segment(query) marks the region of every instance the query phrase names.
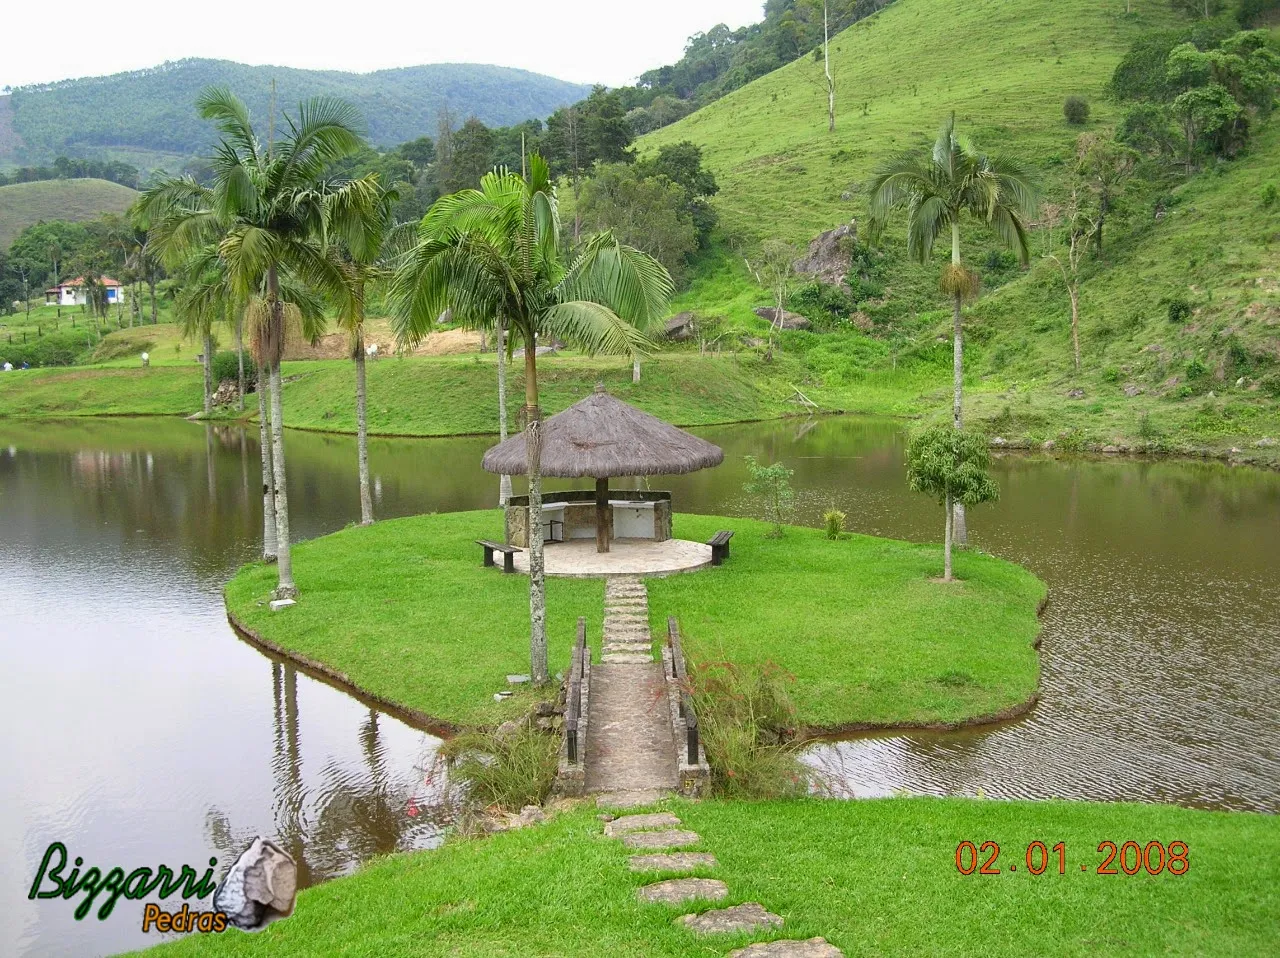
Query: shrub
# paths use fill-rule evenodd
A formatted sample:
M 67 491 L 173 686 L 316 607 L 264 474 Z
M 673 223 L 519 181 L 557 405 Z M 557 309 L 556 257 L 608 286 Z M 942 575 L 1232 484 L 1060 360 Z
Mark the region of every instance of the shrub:
M 1203 378 L 1208 372 L 1207 366 L 1203 363 L 1199 357 L 1195 357 L 1186 366 L 1185 373 L 1188 381 L 1194 381 Z
M 541 731 L 526 721 L 513 731 L 479 732 L 465 734 L 446 741 L 441 747 L 441 755 L 449 764 L 451 783 L 465 786 L 464 804 L 474 811 L 494 806 L 508 810 L 517 810 L 527 805 L 540 805 L 549 793 L 558 769 L 559 742 L 557 736 Z
M 215 353 L 212 366 L 212 377 L 215 387 L 223 381 L 237 381 L 238 375 L 238 360 L 237 355 L 233 350 Z M 251 355 L 245 354 L 245 367 L 246 389 L 250 391 L 256 387 L 257 370 Z
M 791 744 L 798 727 L 796 712 L 785 685 L 793 678 L 772 663 L 754 669 L 725 662 L 695 666 L 690 677 L 690 689 L 711 771 L 712 791 L 718 796 L 734 798 L 772 798 L 802 795 L 807 791 L 810 773 Z
M 1280 373 L 1273 373 L 1264 377 L 1260 380 L 1260 384 L 1263 390 L 1273 397 L 1280 398 Z
M 774 538 L 781 538 L 783 534 L 783 523 L 793 507 L 795 495 L 789 481 L 795 473 L 780 462 L 767 466 L 761 466 L 753 456 L 745 457 L 750 479 L 744 485 L 744 492 L 759 497 L 763 502 L 766 520 L 773 523 L 774 528 L 768 535 Z
M 1087 120 L 1090 113 L 1090 107 L 1088 102 L 1084 97 L 1077 95 L 1070 95 L 1064 100 L 1063 111 L 1066 120 L 1072 125 L 1083 125 Z
M 1161 433 L 1153 421 L 1149 412 L 1143 412 L 1139 420 L 1138 427 L 1139 436 L 1146 441 L 1154 440 L 1160 437 Z
M 823 518 L 826 538 L 830 540 L 838 540 L 844 535 L 847 516 L 845 512 L 832 508 L 824 512 Z
M 1192 308 L 1189 302 L 1183 297 L 1174 297 L 1168 301 L 1167 309 L 1169 322 L 1175 324 L 1182 324 L 1186 322 L 1191 318 L 1192 312 Z
M 1261 205 L 1265 208 L 1269 208 L 1275 204 L 1279 194 L 1276 183 L 1272 181 L 1265 184 L 1260 191 L 1260 199 Z

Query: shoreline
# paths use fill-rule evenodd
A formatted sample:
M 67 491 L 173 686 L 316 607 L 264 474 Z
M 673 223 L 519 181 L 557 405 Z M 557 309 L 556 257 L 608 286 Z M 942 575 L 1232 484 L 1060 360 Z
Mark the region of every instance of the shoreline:
M 353 697 L 365 705 L 379 710 L 418 730 L 442 739 L 452 738 L 468 728 L 438 718 L 365 690 L 356 684 L 344 673 L 318 660 L 312 659 L 269 640 L 238 620 L 227 604 L 224 590 L 223 600 L 228 622 L 237 637 L 273 660 L 287 662 L 312 678 Z
M 1038 454 L 1056 460 L 1083 459 L 1093 461 L 1124 460 L 1136 462 L 1160 462 L 1175 461 L 1198 462 L 1212 461 L 1235 468 L 1244 467 L 1273 472 L 1280 471 L 1280 456 L 1273 458 L 1247 454 L 1238 447 L 1188 446 L 1174 449 L 1140 448 L 1136 445 L 1115 446 L 1090 443 L 1077 450 L 1045 449 L 1042 444 L 1028 440 L 993 437 L 988 444 L 997 457 L 1002 452 L 1030 455 Z M 123 413 L 106 412 L 50 415 L 0 415 L 0 424 L 10 420 L 21 423 L 81 422 L 96 419 L 171 419 L 216 426 L 250 426 L 256 424 L 256 415 L 246 410 L 246 415 L 204 418 L 202 414 L 129 412 Z M 674 423 L 681 428 L 693 430 L 814 418 L 862 417 L 895 421 L 905 425 L 922 420 L 921 416 L 841 410 L 824 410 L 807 416 L 796 413 L 767 417 L 721 420 L 691 424 Z M 483 431 L 425 434 L 371 431 L 367 434 L 370 439 L 435 440 L 498 437 L 498 432 Z M 286 431 L 338 437 L 355 437 L 355 431 L 285 424 Z

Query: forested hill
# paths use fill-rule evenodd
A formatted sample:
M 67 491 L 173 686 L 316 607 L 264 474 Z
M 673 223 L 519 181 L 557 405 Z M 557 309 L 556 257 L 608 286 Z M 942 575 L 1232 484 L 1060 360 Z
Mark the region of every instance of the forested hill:
M 446 104 L 458 124 L 473 115 L 491 126 L 511 125 L 533 117 L 544 118 L 559 107 L 583 98 L 590 88 L 525 71 L 489 65 L 439 64 L 385 70 L 364 74 L 246 65 L 224 60 L 187 59 L 146 70 L 14 89 L 10 99 L 13 135 L 0 136 L 0 163 L 38 164 L 58 156 L 112 155 L 144 168 L 162 159 L 180 160 L 204 151 L 212 144 L 212 129 L 195 115 L 193 104 L 200 90 L 209 85 L 227 85 L 245 99 L 254 113 L 264 117 L 269 108 L 272 79 L 277 84 L 277 101 L 282 109 L 292 109 L 299 100 L 315 95 L 338 96 L 356 103 L 365 115 L 372 143 L 389 146 L 425 135 L 435 136 L 440 111 Z

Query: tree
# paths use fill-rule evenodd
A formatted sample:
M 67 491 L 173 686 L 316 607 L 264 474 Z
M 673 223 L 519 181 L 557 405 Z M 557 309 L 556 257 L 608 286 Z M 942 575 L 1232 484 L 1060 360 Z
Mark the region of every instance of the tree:
M 1074 172 L 1083 187 L 1092 197 L 1096 213 L 1092 241 L 1096 254 L 1102 256 L 1105 222 L 1116 199 L 1121 195 L 1137 161 L 1137 152 L 1116 141 L 1092 134 L 1082 134 L 1077 141 L 1077 164 Z
M 763 242 L 756 258 L 757 266 L 753 267 L 748 263 L 760 285 L 769 291 L 775 302 L 774 315 L 770 328 L 766 359 L 772 359 L 775 331 L 781 328 L 790 289 L 795 277 L 794 263 L 799 256 L 799 250 L 793 245 L 771 237 Z
M 767 536 L 780 539 L 784 533 L 784 520 L 793 508 L 794 494 L 790 481 L 795 472 L 780 462 L 767 466 L 760 465 L 754 456 L 745 456 L 749 477 L 743 488 L 747 494 L 760 497 L 764 505 L 767 520 L 773 523 L 773 528 Z
M 655 259 L 621 243 L 607 231 L 588 240 L 568 264 L 562 260 L 556 204 L 548 165 L 537 154 L 530 156 L 528 177 L 506 170 L 485 175 L 478 190 L 466 190 L 438 199 L 421 223 L 417 245 L 406 256 L 392 284 L 397 337 L 412 344 L 427 334 L 446 307 L 464 326 L 486 329 L 501 322 L 512 335 L 508 349 L 518 340 L 524 351 L 526 444 L 529 493 L 530 635 L 531 675 L 538 685 L 548 681 L 545 621 L 545 586 L 540 459 L 542 432 L 537 370 L 537 346 L 540 338 L 558 338 L 591 353 L 633 354 L 646 348 L 648 341 L 640 331 L 663 316 L 673 288 L 670 277 Z
M 969 506 L 997 501 L 1000 489 L 989 474 L 990 455 L 986 438 L 979 434 L 937 423 L 917 434 L 909 443 L 907 457 L 907 475 L 910 490 L 932 495 L 944 507 L 945 519 L 943 582 L 953 582 L 952 555 L 954 504 L 959 503 Z
M 685 195 L 682 189 L 663 177 L 646 177 L 643 169 L 620 164 L 611 164 L 601 167 L 585 185 L 580 202 L 583 227 L 593 231 L 611 229 L 620 242 L 645 251 L 656 259 L 676 278 L 681 274 L 688 258 L 697 248 L 696 230 L 685 210 Z
M 714 174 L 704 166 L 701 147 L 688 140 L 661 147 L 656 156 L 637 162 L 636 166 L 644 175 L 665 177 L 680 188 L 684 195 L 684 210 L 695 228 L 699 247 L 708 245 L 711 232 L 717 221 L 717 213 L 707 200 L 718 193 L 718 186 Z
M 953 428 L 962 430 L 963 346 L 962 307 L 965 300 L 976 296 L 980 287 L 977 275 L 962 266 L 960 241 L 962 220 L 969 217 L 993 228 L 1001 241 L 1016 252 L 1024 266 L 1030 258 L 1024 221 L 1034 215 L 1038 202 L 1031 174 L 1021 162 L 1012 158 L 979 153 L 970 140 L 956 131 L 954 112 L 940 131 L 929 156 L 904 155 L 880 167 L 870 182 L 871 233 L 874 237 L 882 231 L 890 212 L 903 206 L 907 211 L 908 256 L 923 265 L 930 259 L 936 239 L 949 229 L 951 236 L 951 261 L 942 273 L 941 288 L 953 301 Z M 962 546 L 967 540 L 962 500 L 958 498 L 957 533 Z
M 829 132 L 835 132 L 835 83 L 831 72 L 829 52 L 830 20 L 829 0 L 808 0 L 807 5 L 815 11 L 820 4 L 822 17 L 822 54 L 824 78 L 827 96 Z
M 371 525 L 374 520 L 369 478 L 365 327 L 366 288 L 370 283 L 390 276 L 390 263 L 383 257 L 385 245 L 392 232 L 391 215 L 396 194 L 383 191 L 374 173 L 373 181 L 377 195 L 371 202 L 361 199 L 351 216 L 342 218 L 349 226 L 338 259 L 338 266 L 346 280 L 348 294 L 344 299 L 338 315 L 339 326 L 347 332 L 356 375 L 357 458 L 362 525 Z
M 452 137 L 452 156 L 447 177 L 439 179 L 439 187 L 442 193 L 451 193 L 468 188 L 474 188 L 479 182 L 481 177 L 493 167 L 493 152 L 494 146 L 492 133 L 478 118 L 470 117 Z
M 634 136 L 626 117 L 626 111 L 617 91 L 610 91 L 597 84 L 582 105 L 587 164 L 602 163 L 628 163 L 634 161 L 634 151 L 630 149 Z
M 188 177 L 167 179 L 143 194 L 138 203 L 138 217 L 150 231 L 159 256 L 178 263 L 203 246 L 215 241 L 233 293 L 248 302 L 258 352 L 267 371 L 277 535 L 277 599 L 297 597 L 291 562 L 280 364 L 290 323 L 306 323 L 312 316 L 282 295 L 282 276 L 291 275 L 342 302 L 349 288 L 325 250 L 327 236 L 355 236 L 360 231 L 352 225 L 377 198 L 376 180 L 330 181 L 324 176 L 330 164 L 359 151 L 365 144 L 357 130 L 360 118 L 352 105 L 322 96 L 301 103 L 296 118 L 286 117 L 284 135 L 263 145 L 255 134 L 246 105 L 225 88 L 206 88 L 196 103 L 201 117 L 213 121 L 221 138 L 211 161 L 213 185 L 204 187 Z
M 1048 246 L 1051 251 L 1046 257 L 1057 265 L 1069 294 L 1071 309 L 1071 333 L 1075 371 L 1079 373 L 1081 366 L 1079 335 L 1079 290 L 1084 256 L 1090 242 L 1098 227 L 1098 216 L 1090 214 L 1082 202 L 1080 183 L 1073 183 L 1067 204 L 1060 206 L 1045 204 L 1042 220 L 1048 228 Z M 1066 251 L 1064 257 L 1058 254 L 1053 235 L 1058 225 L 1066 228 Z

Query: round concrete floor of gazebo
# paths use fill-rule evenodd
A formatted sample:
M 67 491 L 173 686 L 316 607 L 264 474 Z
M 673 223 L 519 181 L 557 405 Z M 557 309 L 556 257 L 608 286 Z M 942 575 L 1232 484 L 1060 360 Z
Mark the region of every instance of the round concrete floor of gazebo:
M 712 556 L 711 546 L 701 543 L 675 539 L 663 541 L 624 538 L 612 540 L 609 553 L 598 553 L 594 539 L 582 539 L 545 544 L 545 573 L 550 576 L 577 577 L 599 577 L 617 575 L 663 576 L 694 571 L 710 565 Z M 523 573 L 528 573 L 528 552 L 523 550 L 514 556 L 515 569 Z

